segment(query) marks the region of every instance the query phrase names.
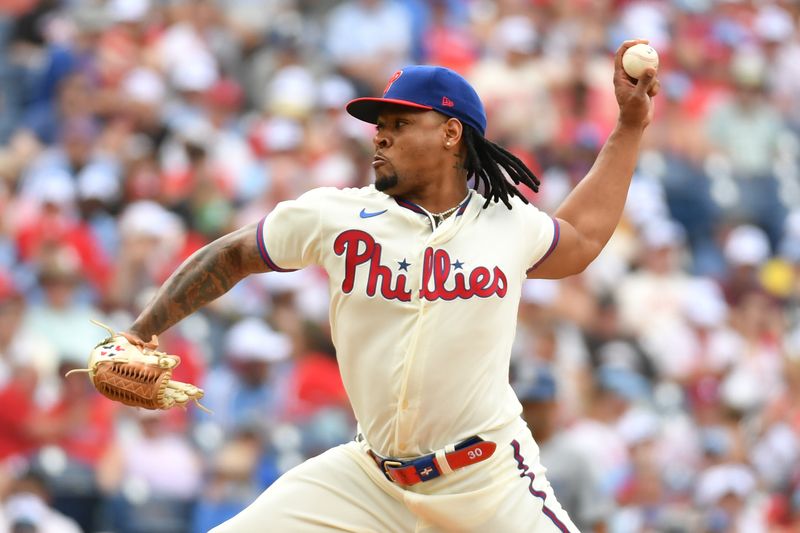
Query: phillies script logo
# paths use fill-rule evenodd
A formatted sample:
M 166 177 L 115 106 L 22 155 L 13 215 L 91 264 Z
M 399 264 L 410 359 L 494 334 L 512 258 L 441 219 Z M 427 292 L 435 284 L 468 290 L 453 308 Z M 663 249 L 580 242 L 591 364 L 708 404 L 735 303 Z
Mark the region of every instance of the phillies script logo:
M 403 72 L 402 70 L 397 70 L 392 76 L 389 80 L 383 92 L 384 95 L 388 92 L 394 82 L 401 76 Z
M 381 263 L 382 246 L 369 234 L 359 230 L 346 230 L 336 238 L 333 249 L 336 254 L 345 258 L 345 274 L 342 286 L 343 293 L 350 294 L 354 288 L 357 272 L 362 264 L 367 274 L 366 294 L 373 297 L 379 291 L 384 298 L 410 302 L 412 292 L 408 287 L 408 278 L 406 274 L 399 271 L 395 273 L 391 268 Z M 468 299 L 474 296 L 485 298 L 493 296 L 504 297 L 507 291 L 507 279 L 502 270 L 496 266 L 490 271 L 487 267 L 479 266 L 468 272 L 455 271 L 449 288 L 445 285 L 450 277 L 453 264 L 447 250 L 429 248 L 424 251 L 422 286 L 419 294 L 421 298 L 431 301 L 439 299 L 450 301 L 459 298 Z

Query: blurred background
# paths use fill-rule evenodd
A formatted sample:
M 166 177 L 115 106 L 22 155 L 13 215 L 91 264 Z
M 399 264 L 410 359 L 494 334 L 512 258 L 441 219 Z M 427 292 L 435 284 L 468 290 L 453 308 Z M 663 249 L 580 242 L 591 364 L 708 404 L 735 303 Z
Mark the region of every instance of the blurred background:
M 65 371 L 85 365 L 90 347 L 106 335 L 90 318 L 124 330 L 177 264 L 202 245 L 269 212 L 277 203 L 319 186 L 362 186 L 371 182 L 372 126 L 346 116 L 342 107 L 351 97 L 380 94 L 390 74 L 407 63 L 445 64 L 466 76 L 481 94 L 489 115 L 488 137 L 517 153 L 543 180 L 531 202 L 551 213 L 589 168 L 617 119 L 611 79 L 613 52 L 624 38 L 647 37 L 661 56 L 661 89 L 621 225 L 605 251 L 585 273 L 565 280 L 526 283 L 510 373 L 558 497 L 584 532 L 800 532 L 800 6 L 797 1 L 737 0 L 3 0 L 0 9 L 0 532 L 53 533 L 89 532 L 148 533 L 204 532 L 244 508 L 286 469 L 354 436 L 354 424 L 336 367 L 328 326 L 326 278 L 319 270 L 254 276 L 161 336 L 162 349 L 183 356 L 175 378 L 203 385 L 212 417 L 193 407 L 162 414 L 126 408 L 100 397 L 85 378 L 62 379 Z

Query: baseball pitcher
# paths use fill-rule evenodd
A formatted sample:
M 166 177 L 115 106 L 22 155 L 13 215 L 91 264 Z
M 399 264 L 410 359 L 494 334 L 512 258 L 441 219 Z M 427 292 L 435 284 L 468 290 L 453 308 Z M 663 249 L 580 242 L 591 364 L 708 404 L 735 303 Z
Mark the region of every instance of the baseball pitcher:
M 659 84 L 651 67 L 638 82 L 624 73 L 621 58 L 626 49 L 643 40 L 625 41 L 615 55 L 614 85 L 620 119 L 590 171 L 551 217 L 527 203 L 517 186 L 538 190 L 539 180 L 517 157 L 485 138 L 486 118 L 480 98 L 462 76 L 442 67 L 410 66 L 394 74 L 381 97 L 356 99 L 346 106 L 349 114 L 376 125 L 373 161 L 375 184 L 361 189 L 317 189 L 279 205 L 260 222 L 228 234 L 198 251 L 176 270 L 125 335 L 134 344 L 158 334 L 221 295 L 250 273 L 284 272 L 319 264 L 330 279 L 330 319 L 343 381 L 359 424 L 356 438 L 290 470 L 241 513 L 212 531 L 216 533 L 273 531 L 278 532 L 577 532 L 550 488 L 529 429 L 520 417 L 521 407 L 507 380 L 521 287 L 526 278 L 560 278 L 581 272 L 601 252 L 621 217 L 644 129 L 651 120 Z M 175 384 L 164 389 L 173 397 L 199 398 L 202 393 Z

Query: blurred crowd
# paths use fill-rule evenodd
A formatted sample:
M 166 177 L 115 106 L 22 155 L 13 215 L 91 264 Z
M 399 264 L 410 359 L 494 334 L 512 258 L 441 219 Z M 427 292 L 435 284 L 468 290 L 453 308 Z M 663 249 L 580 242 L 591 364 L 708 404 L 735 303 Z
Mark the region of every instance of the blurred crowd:
M 556 494 L 583 532 L 800 532 L 800 4 L 784 0 L 5 0 L 0 9 L 0 532 L 202 533 L 239 511 L 289 467 L 355 435 L 355 426 L 336 366 L 327 317 L 328 294 L 325 274 L 316 270 L 253 276 L 159 337 L 163 349 L 183 357 L 174 377 L 203 386 L 211 416 L 195 408 L 160 414 L 119 406 L 99 396 L 84 376 L 62 378 L 69 369 L 84 367 L 91 347 L 107 335 L 90 318 L 124 330 L 174 268 L 196 249 L 235 228 L 260 219 L 278 203 L 318 186 L 355 187 L 370 184 L 373 127 L 347 116 L 342 107 L 352 97 L 379 94 L 394 70 L 411 63 L 445 64 L 466 76 L 482 96 L 489 118 L 488 137 L 515 152 L 542 178 L 541 191 L 529 200 L 550 213 L 588 170 L 615 122 L 617 109 L 611 81 L 613 52 L 624 38 L 647 37 L 661 56 L 661 88 L 622 222 L 605 251 L 584 274 L 560 281 L 529 281 L 525 286 L 510 378 L 522 401 Z

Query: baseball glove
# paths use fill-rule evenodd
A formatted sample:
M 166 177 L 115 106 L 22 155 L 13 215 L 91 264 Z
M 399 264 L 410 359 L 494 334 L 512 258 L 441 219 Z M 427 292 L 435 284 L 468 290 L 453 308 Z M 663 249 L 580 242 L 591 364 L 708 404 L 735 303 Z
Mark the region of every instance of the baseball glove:
M 143 343 L 136 342 L 134 337 L 115 332 L 107 326 L 93 320 L 95 324 L 105 328 L 111 336 L 96 345 L 89 355 L 88 368 L 72 370 L 66 374 L 86 372 L 96 389 L 107 398 L 131 406 L 154 410 L 159 409 L 165 410 L 177 406 L 185 407 L 190 400 L 195 402 L 202 410 L 209 411 L 198 402 L 204 395 L 203 390 L 193 385 L 171 380 L 173 369 L 180 364 L 180 357 L 157 351 L 157 339 L 154 335 L 151 342 Z

